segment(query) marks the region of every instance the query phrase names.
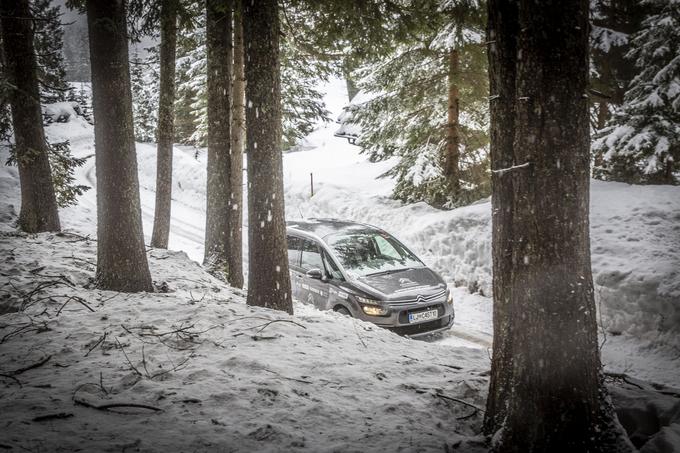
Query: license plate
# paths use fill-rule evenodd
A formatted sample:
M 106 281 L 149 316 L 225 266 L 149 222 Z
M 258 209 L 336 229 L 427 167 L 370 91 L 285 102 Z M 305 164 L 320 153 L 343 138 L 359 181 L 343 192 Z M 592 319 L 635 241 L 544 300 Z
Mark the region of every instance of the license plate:
M 438 315 L 438 310 L 433 310 L 425 311 L 413 313 L 409 313 L 408 316 L 409 323 L 416 323 L 428 320 L 437 319 Z

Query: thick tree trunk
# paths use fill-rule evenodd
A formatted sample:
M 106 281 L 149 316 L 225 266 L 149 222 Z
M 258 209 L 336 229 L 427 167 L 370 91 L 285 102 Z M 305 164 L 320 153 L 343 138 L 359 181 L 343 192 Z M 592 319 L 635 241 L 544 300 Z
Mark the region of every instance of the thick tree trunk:
M 261 0 L 256 2 L 245 2 L 243 19 L 245 50 L 246 97 L 247 101 L 246 118 L 246 137 L 248 184 L 249 260 L 248 305 L 262 306 L 289 312 L 293 312 L 287 254 L 283 189 L 282 153 L 281 149 L 282 119 L 280 79 L 279 37 L 280 33 L 277 0 Z
M 1 25 L 8 80 L 14 87 L 9 96 L 15 140 L 15 153 L 19 171 L 21 191 L 21 206 L 19 218 L 19 228 L 30 233 L 60 230 L 57 202 L 54 190 L 49 162 L 47 145 L 43 128 L 37 72 L 36 57 L 33 44 L 34 36 L 34 26 L 28 0 L 1 0 L 0 5 Z
M 172 174 L 174 131 L 175 70 L 177 27 L 177 0 L 163 0 L 161 4 L 160 61 L 160 87 L 157 138 L 157 159 L 156 192 L 154 218 L 151 246 L 159 248 L 168 248 L 171 214 Z
M 98 247 L 97 276 L 98 286 L 103 289 L 127 292 L 153 291 L 145 249 L 141 213 L 136 154 L 133 127 L 125 1 L 121 0 L 87 0 L 87 17 L 89 34 L 93 104 L 95 124 L 95 140 L 97 207 L 97 231 Z
M 493 168 L 510 168 L 514 163 L 515 109 L 516 105 L 515 80 L 516 75 L 515 60 L 517 52 L 517 38 L 519 30 L 517 5 L 508 0 L 488 0 L 488 42 L 490 105 L 490 158 Z M 513 307 L 512 264 L 513 216 L 514 194 L 512 178 L 492 177 L 492 227 L 493 324 L 494 330 L 492 369 L 497 370 L 507 370 L 512 368 L 512 341 L 510 325 Z M 511 374 L 496 371 L 491 375 L 484 430 L 491 435 L 503 425 L 506 405 L 510 398 L 512 389 Z
M 459 187 L 459 167 L 460 145 L 459 108 L 459 90 L 458 86 L 459 74 L 459 53 L 457 49 L 451 49 L 449 53 L 448 64 L 448 104 L 447 127 L 447 139 L 444 160 L 444 175 L 451 191 L 456 192 Z
M 234 26 L 233 77 L 231 136 L 231 155 L 229 209 L 230 214 L 229 228 L 229 249 L 227 257 L 230 271 L 228 277 L 229 285 L 240 288 L 244 285 L 242 253 L 243 189 L 243 155 L 245 135 L 245 87 L 242 9 L 241 1 L 237 0 L 235 5 Z
M 230 197 L 231 186 L 230 182 L 231 166 L 230 143 L 231 78 L 232 70 L 232 0 L 206 0 L 207 82 L 208 148 L 206 228 L 204 264 L 211 272 L 224 278 L 230 274 L 229 263 L 227 257 L 229 249 Z
M 604 398 L 606 391 L 601 386 L 600 365 L 589 247 L 589 126 L 586 90 L 588 74 L 588 0 L 569 2 L 550 0 L 542 2 L 491 0 L 489 4 L 489 51 L 491 82 L 491 147 L 493 195 L 494 333 L 492 371 L 485 423 L 486 431 L 496 434 L 493 449 L 498 452 L 599 451 L 621 451 L 613 411 Z

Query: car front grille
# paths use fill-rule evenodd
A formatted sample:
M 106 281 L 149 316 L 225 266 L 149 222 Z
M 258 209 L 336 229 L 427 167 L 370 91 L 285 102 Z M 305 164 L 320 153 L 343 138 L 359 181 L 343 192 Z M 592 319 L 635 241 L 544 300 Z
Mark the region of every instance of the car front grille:
M 420 303 L 425 304 L 434 302 L 438 302 L 446 297 L 446 290 L 439 291 L 440 292 L 426 296 L 419 296 L 415 298 L 398 300 L 399 301 L 387 301 L 387 304 L 393 307 L 398 307 Z

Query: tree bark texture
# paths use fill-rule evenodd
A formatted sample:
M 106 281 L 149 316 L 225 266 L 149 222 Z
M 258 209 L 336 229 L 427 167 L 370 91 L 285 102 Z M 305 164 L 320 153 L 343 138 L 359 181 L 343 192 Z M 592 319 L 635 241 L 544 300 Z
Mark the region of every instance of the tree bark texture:
M 175 75 L 176 46 L 177 36 L 177 0 L 162 0 L 160 16 L 160 86 L 157 137 L 157 157 L 156 192 L 154 218 L 151 246 L 159 248 L 168 248 L 171 215 L 172 175 L 173 159 L 174 125 Z
M 248 182 L 249 268 L 247 304 L 293 312 L 287 253 L 283 191 L 282 150 L 282 114 L 281 101 L 279 39 L 280 30 L 277 4 L 276 0 L 256 0 L 244 2 L 243 25 L 244 29 L 246 90 L 246 142 Z
M 232 0 L 206 0 L 207 73 L 208 156 L 207 175 L 207 199 L 204 265 L 212 272 L 224 278 L 230 274 L 228 258 L 230 222 L 230 198 L 231 186 L 230 181 L 231 169 L 230 128 L 232 57 Z
M 241 1 L 237 0 L 235 5 L 234 24 L 233 77 L 232 92 L 231 148 L 231 155 L 229 209 L 230 217 L 228 239 L 229 250 L 227 255 L 229 271 L 228 280 L 230 285 L 239 288 L 244 286 L 243 267 L 243 234 L 242 230 L 243 216 L 243 155 L 245 136 L 245 86 L 242 11 Z
M 60 223 L 48 155 L 48 150 L 43 127 L 37 72 L 36 56 L 33 43 L 34 37 L 34 26 L 28 0 L 1 0 L 0 5 L 1 25 L 7 75 L 14 88 L 10 90 L 9 98 L 15 141 L 15 154 L 19 171 L 21 194 L 21 206 L 19 218 L 19 227 L 24 231 L 31 233 L 60 230 Z
M 489 64 L 491 96 L 491 137 L 493 248 L 494 333 L 492 369 L 485 423 L 486 432 L 494 435 L 493 450 L 499 452 L 624 451 L 611 405 L 606 402 L 606 392 L 601 384 L 600 366 L 589 244 L 589 126 L 587 90 L 588 80 L 588 2 L 490 0 L 489 5 Z
M 460 71 L 459 68 L 459 53 L 457 49 L 451 49 L 448 58 L 448 104 L 446 153 L 444 157 L 444 175 L 451 191 L 458 191 L 459 183 L 460 132 L 459 117 L 459 92 L 458 83 Z
M 93 107 L 95 123 L 95 140 L 97 207 L 97 231 L 98 247 L 97 276 L 98 286 L 103 289 L 126 292 L 153 291 L 145 249 L 141 214 L 137 164 L 133 128 L 127 32 L 126 27 L 126 9 L 124 0 L 87 0 L 87 10 L 92 78 Z

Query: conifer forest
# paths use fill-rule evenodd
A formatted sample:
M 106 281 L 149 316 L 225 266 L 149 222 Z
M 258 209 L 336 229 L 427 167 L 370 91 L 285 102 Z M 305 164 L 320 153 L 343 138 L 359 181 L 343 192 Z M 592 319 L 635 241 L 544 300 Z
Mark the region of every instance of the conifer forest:
M 11 452 L 275 452 L 680 453 L 680 0 L 0 0 L 0 450 Z

